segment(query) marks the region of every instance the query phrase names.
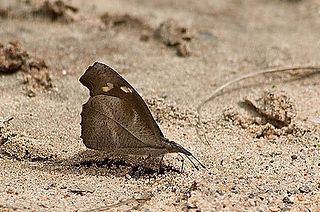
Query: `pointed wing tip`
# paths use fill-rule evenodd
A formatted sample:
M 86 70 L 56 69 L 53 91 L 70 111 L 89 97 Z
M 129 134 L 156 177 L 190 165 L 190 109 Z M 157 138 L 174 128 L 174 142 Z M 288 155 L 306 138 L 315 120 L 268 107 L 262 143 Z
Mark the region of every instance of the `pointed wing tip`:
M 105 63 L 99 61 L 95 61 L 91 66 L 89 66 L 87 70 L 88 70 L 93 67 L 100 67 L 98 66 L 102 67 L 106 67 L 110 68 L 114 70 L 114 68 L 113 68 L 109 65 Z
M 88 66 L 88 67 L 85 71 L 83 75 L 82 75 L 79 80 L 81 83 L 81 77 L 83 81 L 83 77 L 86 75 L 88 75 L 86 74 L 92 70 L 96 69 L 100 70 L 101 69 L 99 68 L 104 69 L 108 68 L 111 69 L 115 71 L 116 70 L 109 65 L 105 63 L 99 61 L 95 61 L 92 65 Z
M 100 65 L 107 65 L 99 61 L 95 61 L 93 65 L 91 66 Z
M 79 79 L 79 82 L 90 90 L 90 88 L 88 86 L 88 82 L 90 78 L 90 74 L 91 70 L 96 69 L 100 69 L 98 68 L 102 67 L 106 65 L 98 61 L 97 61 L 95 62 L 86 69 Z

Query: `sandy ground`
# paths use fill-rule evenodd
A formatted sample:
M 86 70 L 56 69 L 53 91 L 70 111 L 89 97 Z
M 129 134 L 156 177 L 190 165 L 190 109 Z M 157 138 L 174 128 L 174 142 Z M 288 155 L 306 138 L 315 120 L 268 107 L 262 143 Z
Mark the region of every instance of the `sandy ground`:
M 178 1 L 172 0 L 66 1 L 80 10 L 76 13 L 71 9 L 53 21 L 33 12 L 42 1 L 22 1 L 0 0 L 0 42 L 5 47 L 10 42 L 18 42 L 31 58 L 37 58 L 46 62 L 46 68 L 19 70 L 11 74 L 0 74 L 0 183 L 0 211 L 84 211 L 94 209 L 108 210 L 173 211 L 320 211 L 320 123 L 320 87 L 319 72 L 314 71 L 273 74 L 253 78 L 232 86 L 221 95 L 203 106 L 201 123 L 197 123 L 196 107 L 209 97 L 215 88 L 243 73 L 268 67 L 313 64 L 319 64 L 320 3 L 316 0 L 291 1 L 287 0 L 226 0 Z M 94 61 L 101 61 L 114 67 L 135 87 L 146 100 L 165 135 L 190 150 L 208 168 L 197 171 L 185 158 L 184 168 L 181 172 L 182 157 L 176 154 L 166 155 L 160 172 L 131 164 L 122 159 L 110 160 L 103 154 L 87 150 L 80 138 L 80 118 L 81 106 L 88 100 L 88 90 L 78 82 L 80 76 Z M 293 116 L 282 126 L 263 120 L 248 107 L 243 107 L 246 98 L 252 102 L 263 100 L 266 91 L 280 99 L 283 105 L 289 100 L 289 107 L 280 107 L 285 117 L 289 109 Z M 191 36 L 178 40 L 178 46 L 172 46 L 153 35 L 161 23 L 171 18 L 180 25 L 183 33 L 188 32 Z M 209 145 L 197 136 L 197 129 L 208 138 Z M 107 12 L 110 19 L 104 23 L 99 17 Z M 50 78 L 36 78 L 44 69 Z

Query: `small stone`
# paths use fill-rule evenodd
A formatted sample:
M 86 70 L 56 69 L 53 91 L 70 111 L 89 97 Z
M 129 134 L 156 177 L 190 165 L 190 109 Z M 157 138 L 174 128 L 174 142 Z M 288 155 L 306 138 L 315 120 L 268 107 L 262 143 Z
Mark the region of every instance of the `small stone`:
M 311 192 L 311 189 L 307 186 L 303 186 L 299 188 L 299 191 L 302 193 L 307 193 Z
M 250 199 L 254 198 L 254 194 L 250 193 L 248 196 L 248 198 L 252 198 Z
M 268 208 L 270 209 L 269 210 L 272 212 L 277 212 L 281 210 L 277 207 L 272 206 Z
M 84 195 L 87 193 L 92 193 L 96 190 L 94 188 L 87 185 L 74 185 L 74 186 L 69 188 L 68 190 L 69 192 L 83 196 Z
M 1 134 L 0 137 L 0 146 L 7 142 L 8 140 L 8 138 L 1 137 Z
M 297 159 L 297 155 L 292 155 L 291 158 L 293 160 Z
M 35 92 L 31 90 L 28 90 L 27 92 L 27 96 L 30 97 L 35 97 Z
M 288 196 L 295 195 L 293 194 L 298 194 L 299 192 L 299 190 L 295 189 L 296 190 L 287 191 Z
M 5 192 L 7 192 L 7 194 L 14 194 L 15 193 L 13 189 L 9 189 Z
M 282 201 L 285 203 L 289 204 L 293 204 L 294 203 L 290 198 L 286 196 L 287 197 L 284 197 Z
M 149 32 L 143 31 L 141 35 L 140 36 L 140 41 L 145 41 L 143 42 L 149 41 L 151 36 Z
M 256 206 L 256 202 L 252 199 L 251 199 L 247 202 L 249 202 L 250 206 Z
M 184 43 L 180 43 L 177 47 L 177 54 L 178 56 L 185 57 L 190 56 L 191 52 L 189 47 L 187 43 L 183 42 Z
M 288 207 L 282 207 L 281 210 L 281 212 L 290 211 L 290 208 Z
M 242 158 L 242 156 L 238 156 L 234 159 L 237 161 L 241 160 Z
M 260 117 L 255 117 L 254 122 L 258 124 L 259 125 L 263 124 L 262 123 L 262 118 Z
M 224 196 L 224 192 L 220 190 L 216 190 L 217 193 L 222 196 L 223 194 Z
M 300 201 L 304 201 L 306 199 L 302 196 L 304 195 L 299 194 L 301 195 L 297 195 L 297 199 Z
M 49 197 L 46 195 L 44 195 L 40 197 L 40 201 L 44 201 L 49 200 Z
M 196 197 L 195 196 L 191 196 L 188 200 L 187 204 L 187 208 L 190 209 L 197 209 L 198 208 L 197 204 L 198 206 L 198 201 Z
M 49 185 L 44 186 L 44 188 L 42 189 L 48 190 L 54 187 L 56 187 L 56 183 L 52 182 L 52 183 L 47 184 Z
M 231 190 L 232 193 L 237 194 L 239 193 L 237 188 L 236 187 L 232 187 Z
M 255 209 L 257 210 L 255 211 L 260 212 L 264 212 L 265 210 L 261 207 L 259 207 Z

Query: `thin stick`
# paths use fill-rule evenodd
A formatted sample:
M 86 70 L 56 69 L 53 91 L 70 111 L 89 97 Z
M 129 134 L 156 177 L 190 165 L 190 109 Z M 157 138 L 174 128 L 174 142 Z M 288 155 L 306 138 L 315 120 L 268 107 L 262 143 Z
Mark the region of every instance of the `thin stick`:
M 135 203 L 135 202 L 139 204 L 143 204 L 148 201 L 153 197 L 152 193 L 147 193 L 137 198 L 132 198 L 122 201 L 121 201 L 117 203 L 102 207 L 85 211 L 86 212 L 93 212 L 106 211 L 112 209 L 114 209 L 131 203 Z
M 213 92 L 210 96 L 197 107 L 197 111 L 198 115 L 197 120 L 198 125 L 202 124 L 201 123 L 201 111 L 205 104 L 206 104 L 214 99 L 217 95 L 220 92 L 227 87 L 231 85 L 241 81 L 245 79 L 251 78 L 256 76 L 264 74 L 280 72 L 298 70 L 314 70 L 318 71 L 320 70 L 320 66 L 311 66 L 307 65 L 309 66 L 304 66 L 284 67 L 278 67 L 270 68 L 258 71 L 250 72 L 240 76 L 226 83 L 219 87 L 215 90 Z M 200 129 L 196 128 L 197 135 L 199 139 L 203 142 L 203 140 L 199 134 L 199 130 Z M 204 133 L 205 143 L 207 143 L 210 147 L 210 144 L 205 134 Z

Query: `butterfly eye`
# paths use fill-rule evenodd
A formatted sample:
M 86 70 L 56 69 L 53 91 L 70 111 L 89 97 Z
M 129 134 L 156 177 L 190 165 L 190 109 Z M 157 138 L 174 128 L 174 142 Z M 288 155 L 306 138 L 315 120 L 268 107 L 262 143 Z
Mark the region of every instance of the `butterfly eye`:
M 107 92 L 111 90 L 114 86 L 112 83 L 107 83 L 107 85 L 102 87 L 101 88 L 103 92 Z
M 125 86 L 121 86 L 120 89 L 126 93 L 132 93 L 132 89 Z

